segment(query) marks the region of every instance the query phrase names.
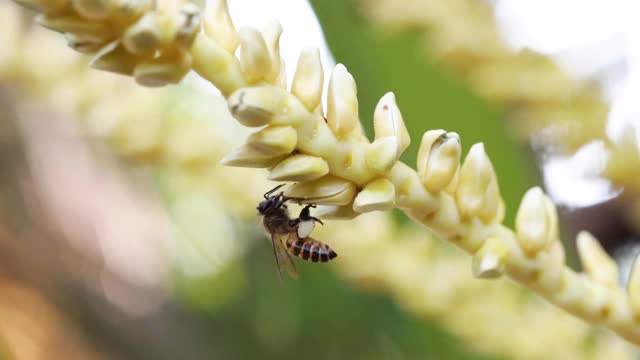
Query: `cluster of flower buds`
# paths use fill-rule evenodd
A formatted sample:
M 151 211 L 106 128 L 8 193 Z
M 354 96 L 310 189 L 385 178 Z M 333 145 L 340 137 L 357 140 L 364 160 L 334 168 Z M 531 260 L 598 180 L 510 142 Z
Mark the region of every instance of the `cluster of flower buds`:
M 145 86 L 159 86 L 179 82 L 191 68 L 192 60 L 189 51 L 195 37 L 201 28 L 199 11 L 196 5 L 184 0 L 17 0 L 20 4 L 34 9 L 40 13 L 37 20 L 41 25 L 54 31 L 64 34 L 70 47 L 79 52 L 94 55 L 91 65 L 95 68 L 131 76 L 139 83 Z
M 287 189 L 287 195 L 321 205 L 317 213 L 326 218 L 352 218 L 362 213 L 397 208 L 473 255 L 472 269 L 475 277 L 494 278 L 505 273 L 555 304 L 588 321 L 604 324 L 634 342 L 640 342 L 640 327 L 635 322 L 628 298 L 620 289 L 611 287 L 610 270 L 601 260 L 583 275 L 575 273 L 565 265 L 563 248 L 558 239 L 558 220 L 555 206 L 539 188 L 531 189 L 525 196 L 518 212 L 515 232 L 502 225 L 505 209 L 494 168 L 482 144 L 474 144 L 461 164 L 461 141 L 457 134 L 439 130 L 427 131 L 422 138 L 416 171 L 398 160 L 411 141 L 393 94 L 389 93 L 381 98 L 374 112 L 375 139 L 371 141 L 364 136 L 359 118 L 356 83 L 343 65 L 337 65 L 331 75 L 327 98 L 327 112 L 323 113 L 320 103 L 324 76 L 317 51 L 306 51 L 300 56 L 291 89 L 287 89 L 273 69 L 279 62 L 265 40 L 255 31 L 241 31 L 242 47 L 239 61 L 232 54 L 236 44 L 225 49 L 223 39 L 228 39 L 232 28 L 223 29 L 230 20 L 224 20 L 215 29 L 226 36 L 217 38 L 212 34 L 201 43 L 203 60 L 210 55 L 207 67 L 201 68 L 200 73 L 228 95 L 228 105 L 233 117 L 245 126 L 261 128 L 247 139 L 247 143 L 224 158 L 223 163 L 233 166 L 267 168 L 271 180 L 296 182 Z M 589 250 L 580 252 L 585 264 L 605 258 L 604 252 L 595 250 L 597 242 L 581 240 Z M 600 282 L 607 277 L 606 286 Z

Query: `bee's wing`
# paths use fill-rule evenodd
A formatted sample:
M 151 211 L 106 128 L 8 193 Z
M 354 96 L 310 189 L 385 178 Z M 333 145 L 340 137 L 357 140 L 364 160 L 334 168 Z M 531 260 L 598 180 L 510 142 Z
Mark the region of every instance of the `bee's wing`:
M 273 234 L 271 238 L 273 246 L 274 254 L 279 274 L 282 278 L 282 268 L 283 266 L 292 278 L 298 278 L 298 273 L 294 263 L 291 259 L 286 248 L 286 240 L 291 236 L 295 236 L 295 231 L 287 234 Z

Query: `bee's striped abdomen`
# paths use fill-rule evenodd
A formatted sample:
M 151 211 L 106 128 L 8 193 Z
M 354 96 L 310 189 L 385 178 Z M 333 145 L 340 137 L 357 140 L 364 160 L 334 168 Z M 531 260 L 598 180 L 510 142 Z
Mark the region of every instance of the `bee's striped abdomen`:
M 317 240 L 308 237 L 304 239 L 300 239 L 296 237 L 290 237 L 287 243 L 287 249 L 291 254 L 299 257 L 306 261 L 317 262 L 328 262 L 338 255 L 327 245 Z

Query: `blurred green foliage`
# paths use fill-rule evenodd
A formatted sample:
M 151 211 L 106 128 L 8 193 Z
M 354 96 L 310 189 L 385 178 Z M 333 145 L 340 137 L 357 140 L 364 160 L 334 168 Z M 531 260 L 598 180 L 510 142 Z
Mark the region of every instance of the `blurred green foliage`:
M 221 312 L 205 315 L 209 317 L 214 345 L 222 359 L 306 359 L 310 360 L 331 359 L 355 359 L 384 360 L 407 359 L 473 360 L 490 359 L 473 353 L 457 340 L 427 321 L 413 318 L 397 306 L 385 294 L 375 294 L 357 289 L 341 280 L 325 266 L 313 265 L 296 261 L 301 275 L 297 282 L 286 277 L 281 282 L 275 270 L 271 249 L 267 246 L 260 246 L 246 258 L 248 273 L 247 286 L 241 297 L 225 306 Z

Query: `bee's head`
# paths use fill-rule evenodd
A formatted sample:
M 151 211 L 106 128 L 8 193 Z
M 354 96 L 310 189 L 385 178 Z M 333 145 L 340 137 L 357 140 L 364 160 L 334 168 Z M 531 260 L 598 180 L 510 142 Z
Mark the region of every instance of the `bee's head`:
M 273 197 L 269 197 L 264 200 L 260 202 L 256 209 L 257 209 L 262 216 L 271 210 L 277 207 L 278 201 L 279 200 L 277 196 L 271 196 Z

